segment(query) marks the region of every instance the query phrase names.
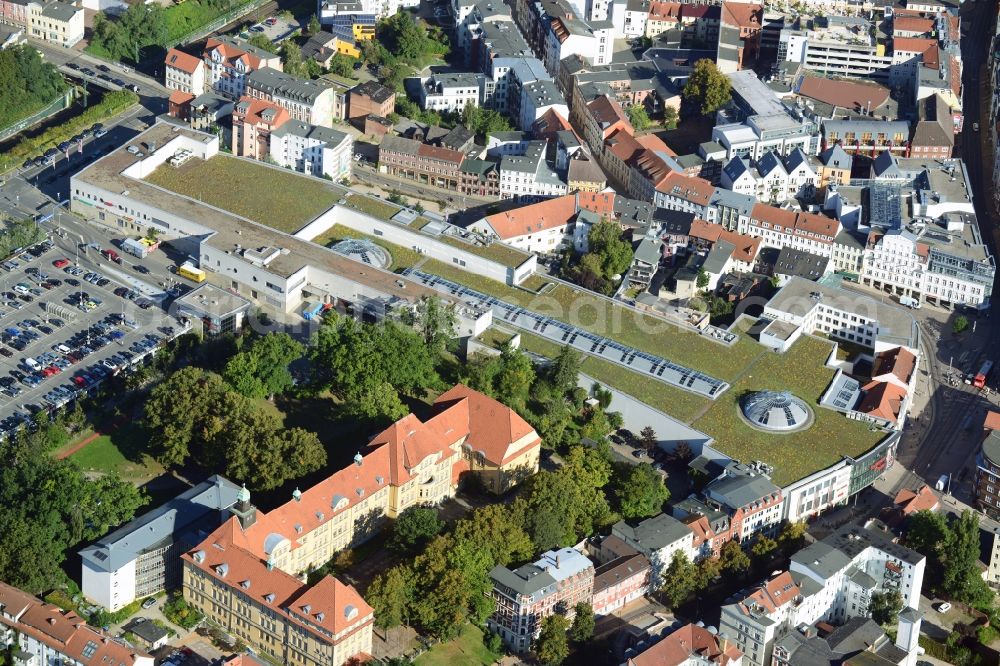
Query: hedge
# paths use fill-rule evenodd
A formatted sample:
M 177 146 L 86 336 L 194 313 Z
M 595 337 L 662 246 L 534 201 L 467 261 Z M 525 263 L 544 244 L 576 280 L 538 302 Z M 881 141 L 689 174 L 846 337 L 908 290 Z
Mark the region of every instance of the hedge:
M 119 90 L 107 93 L 99 103 L 89 107 L 78 115 L 57 126 L 49 128 L 36 137 L 22 139 L 0 156 L 0 172 L 6 172 L 22 163 L 25 159 L 37 157 L 50 148 L 57 147 L 59 143 L 67 140 L 98 122 L 121 113 L 140 101 L 137 94 L 127 90 Z

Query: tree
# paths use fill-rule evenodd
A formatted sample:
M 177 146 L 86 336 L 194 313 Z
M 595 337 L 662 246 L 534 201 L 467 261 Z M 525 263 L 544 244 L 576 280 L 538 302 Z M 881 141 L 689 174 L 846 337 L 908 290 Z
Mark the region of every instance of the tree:
M 639 432 L 639 439 L 641 447 L 648 452 L 655 450 L 658 444 L 658 439 L 655 430 L 650 426 L 646 426 Z
M 664 123 L 667 129 L 670 130 L 676 129 L 678 120 L 678 116 L 677 109 L 671 106 L 667 106 L 664 110 Z
M 444 522 L 438 518 L 437 510 L 431 507 L 413 506 L 403 511 L 393 524 L 392 534 L 387 544 L 390 549 L 403 554 L 412 553 L 441 531 L 444 527 Z
M 341 77 L 349 78 L 354 75 L 354 65 L 358 62 L 357 59 L 342 53 L 337 53 L 331 58 L 329 66 L 329 71 Z
M 951 522 L 948 534 L 942 548 L 941 560 L 943 565 L 942 588 L 946 595 L 963 602 L 975 605 L 992 602 L 993 594 L 986 585 L 978 569 L 979 549 L 979 515 L 965 509 L 960 516 Z
M 248 43 L 253 46 L 269 53 L 277 54 L 279 50 L 279 46 L 273 42 L 263 33 L 253 33 L 249 38 Z
M 463 110 L 461 119 L 463 125 L 475 134 L 484 137 L 494 133 L 508 131 L 512 129 L 508 120 L 496 110 L 481 108 L 470 101 Z
M 179 370 L 171 375 L 152 390 L 145 406 L 145 423 L 150 432 L 150 441 L 158 461 L 167 466 L 184 464 L 190 454 L 190 447 L 203 423 L 226 392 L 226 386 L 220 376 L 192 366 Z
M 661 589 L 665 605 L 670 609 L 675 609 L 686 601 L 698 587 L 698 573 L 696 565 L 690 561 L 685 553 L 678 551 L 674 554 L 668 567 L 663 571 Z
M 628 463 L 620 463 L 615 466 L 615 474 L 612 483 L 612 488 L 617 501 L 619 513 L 626 519 L 641 518 L 655 515 L 662 511 L 663 504 L 669 499 L 669 492 L 664 484 L 662 476 L 647 463 L 632 465 Z
M 708 115 L 713 113 L 731 100 L 731 84 L 727 76 L 719 71 L 715 63 L 709 59 L 701 59 L 696 62 L 682 93 L 684 99 L 698 106 L 702 115 Z
M 283 67 L 283 71 L 293 76 L 302 77 L 306 75 L 305 67 L 300 48 L 297 43 L 292 40 L 287 40 L 282 44 L 281 52 Z
M 564 345 L 550 366 L 549 376 L 553 385 L 564 393 L 568 393 L 577 387 L 579 372 L 583 359 L 581 354 L 569 345 Z
M 770 556 L 777 548 L 777 542 L 765 535 L 761 534 L 754 543 L 751 548 L 751 552 L 755 558 L 763 559 Z
M 710 279 L 708 274 L 703 267 L 699 267 L 697 274 L 696 282 L 696 286 L 699 290 L 704 289 L 709 285 Z
M 499 370 L 496 376 L 496 398 L 516 411 L 521 412 L 525 409 L 531 386 L 535 378 L 535 369 L 529 358 L 524 352 L 507 342 L 501 345 L 500 361 Z
M 750 559 L 743 550 L 738 542 L 732 540 L 725 543 L 720 551 L 720 563 L 723 570 L 736 575 L 742 574 L 750 568 Z
M 259 399 L 271 395 L 283 393 L 292 386 L 293 380 L 289 370 L 289 365 L 303 354 L 305 348 L 286 333 L 272 333 L 256 339 L 249 349 L 234 355 L 226 365 L 223 376 L 230 385 L 239 393 L 249 398 Z
M 412 587 L 411 580 L 413 576 L 413 571 L 404 565 L 394 567 L 383 573 L 376 576 L 366 593 L 365 598 L 375 611 L 375 622 L 380 628 L 387 629 L 406 623 L 408 617 L 407 610 L 412 601 Z
M 911 515 L 906 522 L 905 542 L 907 546 L 927 557 L 927 571 L 941 571 L 940 547 L 950 538 L 950 531 L 945 517 L 938 513 L 927 510 L 922 510 Z
M 540 662 L 546 666 L 559 666 L 569 655 L 569 649 L 567 633 L 570 623 L 568 619 L 558 614 L 548 615 L 543 619 L 539 636 L 536 642 L 535 651 Z
M 593 636 L 595 628 L 595 617 L 593 609 L 590 603 L 582 602 L 576 604 L 575 609 L 575 615 L 571 626 L 569 630 L 569 638 L 575 642 L 582 643 L 590 640 Z
M 644 104 L 635 104 L 625 109 L 630 123 L 635 130 L 641 132 L 649 128 L 652 124 Z
M 615 275 L 622 274 L 628 269 L 632 262 L 633 254 L 630 244 L 622 239 L 622 227 L 616 222 L 603 218 L 591 228 L 588 237 L 588 247 L 589 253 L 597 255 L 600 259 L 603 278 L 609 278 Z
M 953 331 L 955 334 L 959 334 L 963 332 L 969 328 L 969 321 L 967 317 L 963 315 L 959 315 L 953 322 Z
M 444 352 L 447 342 L 454 336 L 457 323 L 457 316 L 454 305 L 450 303 L 444 303 L 436 294 L 428 297 L 422 297 L 417 304 L 415 314 L 409 316 L 408 321 L 423 337 L 425 343 L 432 355 L 437 356 Z
M 689 444 L 683 441 L 676 445 L 671 455 L 672 459 L 679 464 L 685 464 L 693 459 L 694 455 Z
M 903 606 L 903 600 L 901 594 L 897 591 L 887 591 L 883 592 L 876 592 L 872 594 L 869 606 L 869 610 L 872 620 L 881 625 L 886 625 L 895 624 L 897 617 Z
M 778 544 L 785 553 L 792 553 L 801 549 L 805 541 L 806 526 L 803 521 L 785 523 L 777 539 Z
M 317 16 L 314 13 L 310 18 L 307 24 L 307 33 L 311 36 L 315 35 L 322 30 L 322 26 Z

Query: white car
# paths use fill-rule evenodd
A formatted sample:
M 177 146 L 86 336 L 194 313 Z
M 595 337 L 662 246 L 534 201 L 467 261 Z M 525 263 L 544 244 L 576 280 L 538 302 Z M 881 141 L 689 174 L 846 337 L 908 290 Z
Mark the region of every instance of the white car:
M 937 606 L 936 610 L 940 613 L 946 613 L 952 608 L 952 604 L 948 602 L 942 602 Z

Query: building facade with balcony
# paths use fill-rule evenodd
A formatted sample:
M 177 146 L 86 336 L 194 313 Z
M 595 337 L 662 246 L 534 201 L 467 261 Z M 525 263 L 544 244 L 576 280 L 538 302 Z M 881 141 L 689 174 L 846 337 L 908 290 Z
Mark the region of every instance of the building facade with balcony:
M 226 38 L 208 38 L 203 51 L 203 59 L 206 69 L 206 84 L 218 93 L 230 99 L 237 100 L 246 94 L 246 79 L 250 73 L 265 67 L 281 70 L 282 66 L 280 57 L 244 43 Z
M 519 653 L 530 650 L 540 630 L 543 618 L 558 612 L 572 617 L 575 604 L 582 602 L 591 603 L 593 596 L 595 570 L 592 563 L 584 554 L 571 547 L 544 552 L 538 561 L 512 570 L 502 566 L 495 567 L 489 574 L 493 584 L 492 598 L 495 604 L 495 611 L 487 621 L 488 628 L 499 634 L 510 649 Z

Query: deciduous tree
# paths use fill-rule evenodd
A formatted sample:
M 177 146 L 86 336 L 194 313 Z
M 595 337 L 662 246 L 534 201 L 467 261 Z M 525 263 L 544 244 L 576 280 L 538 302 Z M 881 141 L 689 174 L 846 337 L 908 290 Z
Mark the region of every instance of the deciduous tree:
M 725 543 L 720 551 L 720 562 L 723 569 L 730 573 L 738 575 L 745 573 L 750 568 L 750 559 L 743 550 L 738 542 L 732 540 Z
M 895 624 L 897 617 L 903 606 L 903 600 L 901 594 L 897 591 L 887 591 L 883 592 L 876 592 L 872 594 L 869 606 L 871 617 L 878 625 L 886 625 Z
M 566 617 L 558 614 L 548 615 L 543 619 L 539 636 L 536 642 L 535 651 L 540 662 L 546 666 L 560 666 L 569 655 L 569 647 L 567 633 L 570 623 Z
M 731 100 L 731 84 L 727 76 L 719 71 L 715 63 L 709 59 L 702 59 L 696 62 L 683 91 L 682 96 L 693 103 L 698 105 L 702 115 L 708 115 L 713 113 Z
M 400 565 L 376 576 L 366 593 L 365 598 L 374 610 L 375 622 L 378 626 L 385 629 L 405 624 L 408 620 L 408 609 L 412 603 L 412 584 L 413 572 L 408 566 Z
M 635 104 L 625 110 L 630 123 L 635 130 L 641 132 L 649 128 L 652 124 L 644 104 Z
M 595 628 L 595 616 L 591 604 L 585 602 L 581 602 L 575 605 L 575 613 L 573 621 L 569 631 L 569 638 L 575 642 L 582 643 L 590 640 L 593 636 Z
M 664 571 L 662 577 L 661 591 L 664 601 L 668 608 L 675 609 L 686 601 L 699 586 L 697 566 L 688 559 L 684 552 L 676 551 L 673 556 L 670 563 Z
M 663 505 L 669 498 L 669 492 L 664 484 L 662 476 L 647 463 L 635 465 L 623 462 L 615 465 L 615 473 L 612 485 L 619 513 L 626 519 L 649 517 L 661 512 Z
M 393 524 L 392 533 L 387 545 L 393 550 L 399 553 L 411 553 L 421 547 L 431 538 L 437 535 L 444 528 L 444 522 L 438 518 L 437 510 L 430 507 L 414 506 L 408 508 L 402 512 Z

